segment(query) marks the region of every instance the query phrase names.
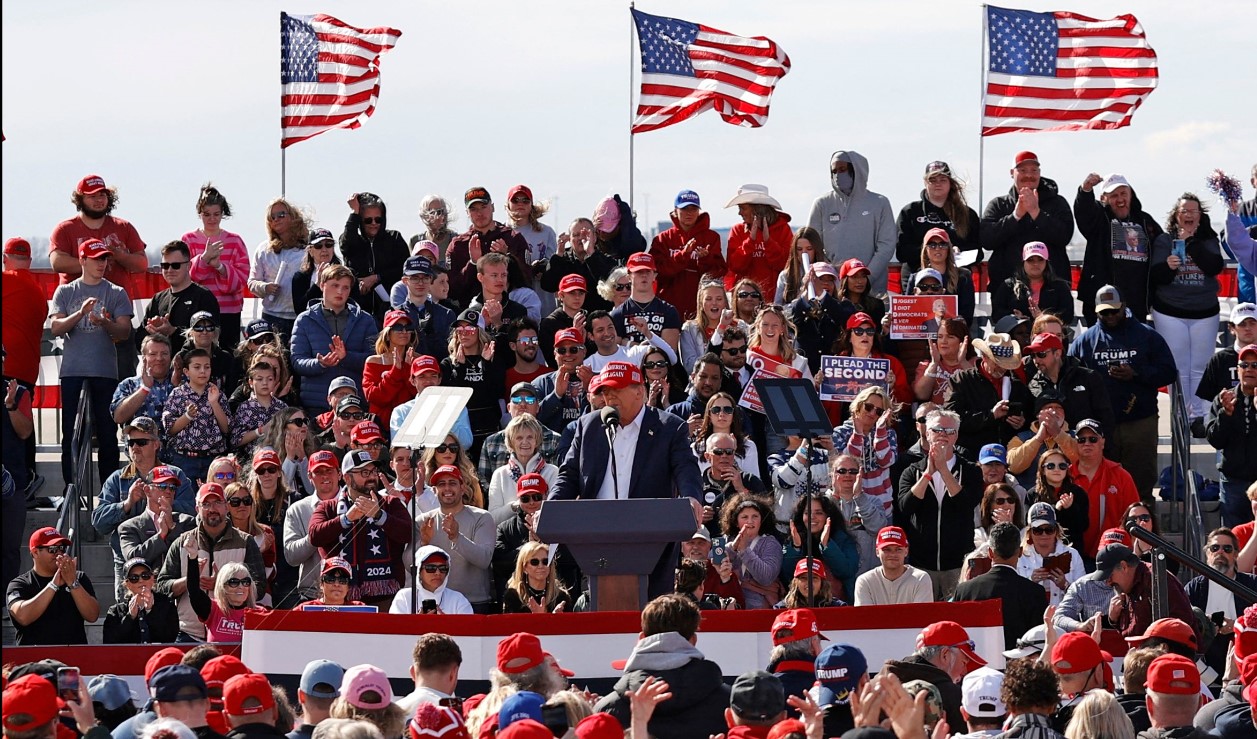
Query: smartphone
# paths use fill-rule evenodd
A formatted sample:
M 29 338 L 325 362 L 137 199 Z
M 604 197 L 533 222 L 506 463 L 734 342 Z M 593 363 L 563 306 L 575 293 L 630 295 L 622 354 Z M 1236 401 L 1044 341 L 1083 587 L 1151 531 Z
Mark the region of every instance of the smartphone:
M 721 565 L 727 559 L 727 537 L 719 536 L 712 539 L 712 547 L 710 557 L 713 564 L 717 566 Z
M 554 737 L 563 737 L 568 731 L 569 727 L 567 711 L 564 705 L 561 704 L 557 705 L 542 705 L 542 722 L 551 732 Z
M 57 688 L 59 697 L 64 701 L 73 701 L 78 703 L 81 699 L 80 694 L 81 676 L 80 669 L 76 667 L 62 667 L 57 669 Z
M 1110 369 L 1116 368 L 1120 368 L 1124 363 L 1120 360 L 1111 360 L 1107 363 Z
M 1178 257 L 1181 261 L 1185 261 L 1186 257 L 1185 240 L 1181 239 L 1174 239 L 1172 247 L 1172 255 Z
M 422 601 L 420 613 L 436 613 L 438 610 L 438 605 L 436 599 L 426 599 Z
M 1025 409 L 1024 404 L 1020 401 L 1009 401 L 1008 414 L 1011 416 L 1024 416 Z
M 1223 626 L 1225 621 L 1225 617 L 1223 612 L 1219 611 L 1211 614 L 1210 618 L 1213 623 L 1219 628 Z

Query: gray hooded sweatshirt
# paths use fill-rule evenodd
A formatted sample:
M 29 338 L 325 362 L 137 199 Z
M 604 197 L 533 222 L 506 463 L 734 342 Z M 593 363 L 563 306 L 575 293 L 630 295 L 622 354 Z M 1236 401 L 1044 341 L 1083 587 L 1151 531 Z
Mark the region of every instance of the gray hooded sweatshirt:
M 840 150 L 833 153 L 829 165 L 832 191 L 816 199 L 810 211 L 809 225 L 821 234 L 828 260 L 837 268 L 847 259 L 858 258 L 868 266 L 871 273 L 870 291 L 878 296 L 887 292 L 887 267 L 896 249 L 897 233 L 895 215 L 887 198 L 867 189 L 869 166 L 866 158 L 857 152 Z M 850 163 L 853 179 L 849 196 L 839 188 L 838 174 L 832 173 L 833 164 L 839 160 Z

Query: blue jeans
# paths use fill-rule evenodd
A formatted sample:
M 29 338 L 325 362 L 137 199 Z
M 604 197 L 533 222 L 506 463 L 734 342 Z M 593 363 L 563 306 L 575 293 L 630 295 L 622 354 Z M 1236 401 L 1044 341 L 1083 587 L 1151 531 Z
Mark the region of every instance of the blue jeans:
M 109 408 L 113 393 L 119 383 L 115 379 L 99 377 L 61 377 L 62 408 L 62 451 L 61 460 L 63 479 L 68 483 L 77 480 L 73 456 L 73 438 L 75 422 L 79 411 L 79 396 L 84 385 L 89 386 L 93 426 L 85 430 L 89 434 L 94 432 L 98 449 L 99 485 L 119 468 L 118 427 L 114 422 Z
M 189 457 L 171 449 L 168 454 L 169 458 L 169 463 L 180 469 L 189 478 L 195 490 L 205 480 L 210 466 L 215 457 Z
M 1223 525 L 1229 528 L 1254 520 L 1251 504 L 1247 497 L 1247 488 L 1253 484 L 1254 480 L 1230 479 L 1225 475 L 1220 473 L 1220 509 Z
M 1242 266 L 1239 266 L 1237 272 L 1237 295 L 1240 302 L 1257 302 L 1257 290 L 1254 285 L 1255 279 L 1254 275 Z

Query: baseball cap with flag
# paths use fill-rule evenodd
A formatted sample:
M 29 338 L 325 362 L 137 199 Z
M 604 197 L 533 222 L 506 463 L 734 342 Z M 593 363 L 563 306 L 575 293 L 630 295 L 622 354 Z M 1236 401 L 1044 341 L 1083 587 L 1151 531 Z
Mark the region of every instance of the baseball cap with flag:
M 1161 694 L 1182 695 L 1194 695 L 1200 692 L 1201 686 L 1199 670 L 1193 661 L 1179 654 L 1164 654 L 1151 661 L 1147 671 L 1146 687 L 1148 691 Z

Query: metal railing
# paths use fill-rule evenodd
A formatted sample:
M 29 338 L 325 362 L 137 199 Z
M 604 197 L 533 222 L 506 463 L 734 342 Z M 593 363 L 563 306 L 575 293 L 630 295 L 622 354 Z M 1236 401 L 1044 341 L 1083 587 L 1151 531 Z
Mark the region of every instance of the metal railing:
M 1197 557 L 1182 550 L 1159 535 L 1143 528 L 1133 521 L 1126 525 L 1127 531 L 1135 538 L 1143 541 L 1151 546 L 1151 563 L 1153 576 L 1152 599 L 1152 610 L 1154 619 L 1169 617 L 1168 582 L 1167 557 L 1175 560 L 1182 566 L 1203 576 L 1241 598 L 1249 602 L 1257 602 L 1257 592 L 1214 569 Z
M 1184 536 L 1184 545 L 1187 551 L 1199 552 L 1203 543 L 1201 527 L 1203 518 L 1195 476 L 1192 472 L 1191 447 L 1193 437 L 1190 427 L 1188 402 L 1184 395 L 1180 380 L 1176 379 L 1170 388 L 1171 404 L 1170 421 L 1171 445 L 1171 498 L 1175 500 L 1170 507 L 1170 529 L 1177 531 L 1181 525 Z M 1181 501 L 1176 498 L 1179 491 L 1183 493 Z
M 58 516 L 57 529 L 71 539 L 73 556 L 80 557 L 83 538 L 84 533 L 89 541 L 95 541 L 97 537 L 96 531 L 90 524 L 94 502 L 94 491 L 99 489 L 96 479 L 96 465 L 93 459 L 93 434 L 95 426 L 92 416 L 91 391 L 86 381 L 82 387 L 78 400 L 79 406 L 75 421 L 72 438 L 73 480 L 67 480 L 66 494 Z M 98 440 L 101 444 L 117 442 L 114 438 Z

